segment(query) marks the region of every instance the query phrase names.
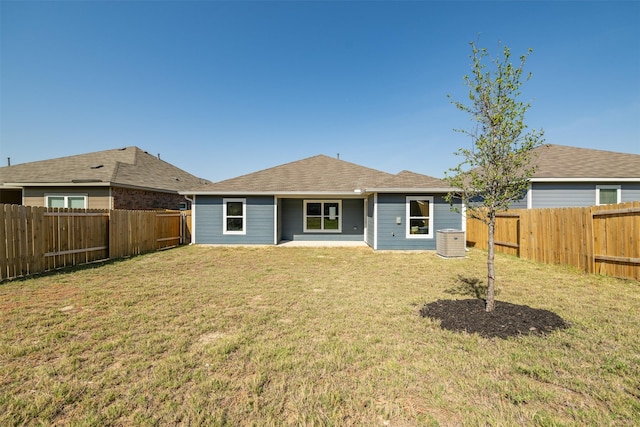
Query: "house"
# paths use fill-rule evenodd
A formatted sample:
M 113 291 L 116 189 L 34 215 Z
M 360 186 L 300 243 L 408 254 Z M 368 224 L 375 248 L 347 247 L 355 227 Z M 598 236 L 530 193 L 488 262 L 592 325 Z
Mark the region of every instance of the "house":
M 640 200 L 640 155 L 614 152 L 550 144 L 536 147 L 534 159 L 536 170 L 532 178 L 526 196 L 519 202 L 512 204 L 511 208 L 533 208 L 578 207 Z
M 128 147 L 14 165 L 0 168 L 0 202 L 36 206 L 101 209 L 188 209 L 189 203 L 178 191 L 198 186 L 206 188 L 208 181 L 196 177 L 136 147 Z
M 192 244 L 244 244 L 275 245 L 285 241 L 343 241 L 364 242 L 373 248 L 382 250 L 393 249 L 411 250 L 436 249 L 436 229 L 464 229 L 462 214 L 454 212 L 443 197 L 451 189 L 445 181 L 424 175 L 407 171 L 391 174 L 323 155 L 319 155 L 201 187 L 179 192 L 192 199 Z

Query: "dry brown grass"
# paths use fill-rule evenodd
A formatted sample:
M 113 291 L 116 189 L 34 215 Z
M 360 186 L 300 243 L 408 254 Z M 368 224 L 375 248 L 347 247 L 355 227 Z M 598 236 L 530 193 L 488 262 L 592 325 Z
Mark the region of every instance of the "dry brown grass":
M 499 340 L 441 330 L 436 322 L 418 316 L 423 304 L 442 298 L 469 298 L 468 279 L 485 278 L 485 252 L 471 251 L 466 259 L 444 260 L 431 253 L 376 253 L 364 248 L 225 248 L 185 247 L 91 268 L 0 284 L 0 425 L 445 425 L 640 425 L 640 315 L 640 283 L 582 274 L 562 267 L 542 265 L 504 256 L 497 256 L 499 300 L 551 310 L 570 322 L 572 327 L 548 335 Z

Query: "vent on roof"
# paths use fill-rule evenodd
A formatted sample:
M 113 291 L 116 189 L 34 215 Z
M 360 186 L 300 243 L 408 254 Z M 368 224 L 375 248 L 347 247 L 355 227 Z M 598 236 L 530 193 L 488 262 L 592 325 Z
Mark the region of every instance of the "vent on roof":
M 175 181 L 180 181 L 180 178 L 176 177 L 173 177 Z
M 101 164 L 95 164 L 90 166 L 91 169 L 99 169 L 103 167 L 105 165 Z

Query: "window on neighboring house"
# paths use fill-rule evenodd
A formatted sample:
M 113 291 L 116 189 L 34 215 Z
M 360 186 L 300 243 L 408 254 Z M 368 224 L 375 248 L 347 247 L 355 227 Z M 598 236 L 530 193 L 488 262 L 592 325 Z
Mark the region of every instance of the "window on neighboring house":
M 315 201 L 316 200 L 304 200 L 304 232 L 334 232 L 339 233 L 342 229 L 342 224 L 341 201 L 337 200 Z
M 621 186 L 617 185 L 603 185 L 601 186 L 596 186 L 596 205 L 613 204 L 621 203 Z
M 406 201 L 406 213 L 407 217 L 406 224 L 407 230 L 406 234 L 408 238 L 433 238 L 433 232 L 432 220 L 433 216 L 433 197 L 427 196 L 407 196 Z
M 87 195 L 45 195 L 45 202 L 47 207 L 54 208 L 76 208 L 87 209 Z
M 246 199 L 223 199 L 223 234 L 246 234 Z

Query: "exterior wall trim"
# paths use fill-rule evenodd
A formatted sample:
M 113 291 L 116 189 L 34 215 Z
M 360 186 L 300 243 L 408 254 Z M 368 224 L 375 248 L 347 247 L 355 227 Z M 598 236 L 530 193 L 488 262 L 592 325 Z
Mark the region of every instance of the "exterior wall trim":
M 435 198 L 432 196 L 417 196 L 411 195 L 405 197 L 406 201 L 405 211 L 406 209 L 405 218 L 405 238 L 410 239 L 433 239 L 435 235 L 433 228 L 434 220 L 434 204 Z M 425 200 L 429 201 L 429 214 L 428 218 L 429 222 L 428 233 L 426 234 L 411 234 L 410 213 L 410 202 L 418 200 Z
M 341 199 L 303 199 L 303 233 L 319 233 L 338 234 L 342 234 L 343 230 L 342 229 L 343 218 L 342 201 Z M 321 203 L 323 207 L 325 203 L 338 203 L 338 229 L 333 229 L 325 230 L 324 228 L 320 229 L 308 229 L 306 208 L 309 203 Z M 322 213 L 320 218 L 324 219 L 324 213 Z
M 192 203 L 191 216 L 191 228 L 192 232 L 191 235 L 191 244 L 195 244 L 196 242 L 196 212 L 197 208 L 196 195 L 193 195 Z
M 53 193 L 44 193 L 44 202 L 43 206 L 48 207 L 48 201 L 49 197 L 65 197 L 65 199 L 69 197 L 84 197 L 84 205 L 83 209 L 88 209 L 89 200 L 88 202 L 89 194 L 87 193 L 61 192 L 55 192 Z M 69 208 L 66 205 L 65 208 Z
M 378 197 L 378 193 L 375 193 L 374 196 L 373 218 L 374 231 L 373 229 L 374 236 L 373 249 L 376 250 L 378 249 Z
M 620 185 L 596 185 L 595 188 L 595 203 L 598 207 L 599 206 L 601 205 L 600 196 L 600 190 L 602 189 L 617 190 L 616 193 L 616 199 L 617 197 L 616 203 L 621 203 L 622 195 L 622 186 Z
M 278 224 L 279 220 L 278 215 L 278 196 L 274 196 L 273 200 L 274 218 L 273 228 L 274 227 L 273 233 L 274 239 L 273 244 L 276 245 L 278 244 L 279 236 Z
M 222 235 L 246 235 L 248 226 L 247 221 L 248 214 L 247 213 L 247 198 L 222 198 Z M 242 203 L 242 230 L 240 231 L 228 230 L 227 227 L 227 203 Z

